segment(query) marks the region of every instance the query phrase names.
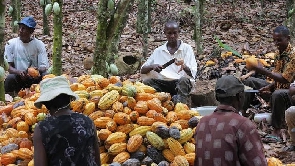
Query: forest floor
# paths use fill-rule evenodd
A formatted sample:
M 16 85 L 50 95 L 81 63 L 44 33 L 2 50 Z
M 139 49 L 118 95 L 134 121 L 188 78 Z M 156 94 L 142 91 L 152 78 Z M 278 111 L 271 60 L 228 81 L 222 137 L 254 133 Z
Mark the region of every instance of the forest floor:
M 203 40 L 202 44 L 204 50 L 201 54 L 196 52 L 193 36 L 194 18 L 192 13 L 194 7 L 193 3 L 188 4 L 178 0 L 157 0 L 157 4 L 153 6 L 151 32 L 149 35 L 149 56 L 154 49 L 165 41 L 165 37 L 163 31 L 163 25 L 166 19 L 175 19 L 179 21 L 181 28 L 180 39 L 189 44 L 194 48 L 200 73 L 197 79 L 199 81 L 208 81 L 210 78 L 210 68 L 203 67 L 205 63 L 209 58 L 214 46 L 218 46 L 213 36 L 218 36 L 223 42 L 242 53 L 245 49 L 256 55 L 262 55 L 269 52 L 274 52 L 275 48 L 272 42 L 272 30 L 286 20 L 286 10 L 285 1 L 279 0 L 264 1 L 265 5 L 262 7 L 260 1 L 250 0 L 239 1 L 227 0 L 205 0 L 204 21 L 202 24 Z M 97 4 L 98 0 L 64 0 L 63 9 L 63 42 L 62 57 L 63 73 L 73 76 L 79 76 L 85 74 L 90 74 L 89 70 L 85 70 L 83 66 L 83 60 L 87 57 L 92 57 L 95 45 L 96 29 L 97 20 L 96 15 Z M 136 18 L 137 8 L 134 6 L 129 16 L 127 24 L 121 37 L 119 48 L 119 56 L 129 54 L 141 56 L 142 52 L 142 36 L 136 33 Z M 34 33 L 35 37 L 42 40 L 46 46 L 51 64 L 53 37 L 52 15 L 48 18 L 50 23 L 51 35 L 47 36 L 42 34 L 42 11 L 38 1 L 34 0 L 22 0 L 22 16 L 33 15 L 38 24 Z M 264 144 L 267 158 L 272 156 L 280 158 L 285 163 L 295 162 L 295 154 L 282 152 L 283 144 Z M 17 36 L 17 33 L 12 33 L 10 23 L 11 18 L 6 15 L 6 40 Z M 211 90 L 214 85 L 214 81 L 210 81 L 212 85 L 202 84 L 205 87 L 196 86 L 204 91 Z M 228 28 L 223 28 L 223 25 L 229 25 Z M 137 71 L 133 75 L 138 76 Z

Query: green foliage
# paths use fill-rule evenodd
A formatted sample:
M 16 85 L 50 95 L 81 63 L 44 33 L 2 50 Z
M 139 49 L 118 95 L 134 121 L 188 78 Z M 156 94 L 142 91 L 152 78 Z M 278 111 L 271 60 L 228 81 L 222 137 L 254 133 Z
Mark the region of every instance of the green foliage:
M 238 56 L 238 57 L 242 58 L 242 55 L 237 51 L 232 48 L 228 45 L 223 43 L 222 42 L 216 35 L 215 37 L 214 37 L 217 42 L 218 42 L 219 46 L 220 47 L 224 49 L 233 53 L 233 55 Z
M 46 16 L 49 16 L 52 10 L 52 4 L 47 4 L 45 8 L 45 12 Z

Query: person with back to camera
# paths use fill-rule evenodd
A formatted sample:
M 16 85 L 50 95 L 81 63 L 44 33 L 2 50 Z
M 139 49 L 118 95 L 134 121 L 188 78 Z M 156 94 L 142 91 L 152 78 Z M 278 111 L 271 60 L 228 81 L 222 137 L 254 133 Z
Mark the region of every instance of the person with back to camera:
M 46 50 L 45 45 L 42 41 L 32 37 L 32 35 L 35 29 L 36 23 L 32 16 L 28 16 L 30 17 L 25 17 L 18 23 L 19 27 L 19 37 L 14 38 L 9 40 L 5 46 L 4 56 L 7 61 L 9 65 L 9 74 L 5 80 L 5 92 L 11 95 L 13 95 L 23 88 L 28 88 L 33 84 L 38 83 L 42 80 L 42 76 L 48 73 L 46 72 L 49 65 L 48 63 L 48 59 Z M 40 76 L 35 78 L 28 75 L 27 70 L 30 67 L 35 67 L 39 72 Z
M 256 126 L 251 120 L 239 114 L 239 112 L 242 106 L 244 98 L 244 85 L 240 80 L 230 74 L 229 76 L 223 76 L 217 80 L 215 90 L 216 98 L 220 103 L 212 114 L 202 117 L 196 128 L 194 137 L 195 141 L 195 161 L 194 166 L 211 166 L 215 165 L 224 166 L 266 166 L 267 164 L 260 136 L 257 131 Z
M 290 43 L 290 33 L 287 27 L 281 25 L 275 28 L 273 32 L 273 38 L 274 42 L 278 49 L 275 56 L 274 67 L 273 71 L 268 70 L 265 68 L 258 61 L 258 65 L 252 65 L 249 69 L 266 76 L 274 81 L 270 83 L 263 79 L 251 77 L 243 81 L 245 85 L 257 89 L 262 96 L 266 96 L 266 100 L 269 95 L 270 100 L 270 109 L 272 113 L 271 118 L 271 125 L 273 129 L 272 133 L 267 135 L 263 138 L 263 142 L 282 142 L 283 129 L 285 125 L 285 110 L 289 108 L 292 104 L 288 91 L 290 85 L 295 79 L 295 49 Z M 243 113 L 247 110 L 254 98 L 254 94 L 246 93 L 244 106 L 243 107 Z
M 34 164 L 40 166 L 52 165 L 71 166 L 75 165 L 80 166 L 100 166 L 100 159 L 99 142 L 95 125 L 91 119 L 83 114 L 73 112 L 70 108 L 70 102 L 78 98 L 78 96 L 71 90 L 67 79 L 61 75 L 53 78 L 48 78 L 41 81 L 40 88 L 41 93 L 39 98 L 34 103 L 37 108 L 41 108 L 44 104 L 49 111 L 50 116 L 45 118 L 45 120 L 38 122 L 34 130 L 33 142 L 34 144 Z
M 190 107 L 191 102 L 190 99 L 190 94 L 196 74 L 197 70 L 197 65 L 195 57 L 193 50 L 191 46 L 178 39 L 180 31 L 179 24 L 175 21 L 170 20 L 165 23 L 164 30 L 167 40 L 167 42 L 161 46 L 155 49 L 153 53 L 141 67 L 141 74 L 144 84 L 154 87 L 158 92 L 167 92 L 171 94 L 173 102 L 176 103 L 181 102 L 188 105 Z M 169 61 L 173 63 L 168 66 L 164 66 L 162 65 Z M 174 57 L 176 59 L 174 63 L 173 62 Z

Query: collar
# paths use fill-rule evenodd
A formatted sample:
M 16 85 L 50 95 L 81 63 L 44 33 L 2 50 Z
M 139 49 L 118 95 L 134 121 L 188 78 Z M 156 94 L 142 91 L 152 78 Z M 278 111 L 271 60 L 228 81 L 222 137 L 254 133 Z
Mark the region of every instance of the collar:
M 179 41 L 181 42 L 179 48 L 178 46 L 178 50 L 183 50 L 184 48 L 184 44 L 182 40 Z M 166 41 L 162 48 L 163 49 L 161 50 L 168 51 L 167 46 L 168 41 Z
M 277 59 L 280 59 L 284 57 L 289 57 L 290 51 L 291 53 L 292 47 L 290 43 L 289 43 L 286 49 L 280 54 L 278 50 L 277 55 Z
M 222 105 L 218 105 L 214 112 L 231 112 L 238 113 L 238 111 L 233 107 L 229 105 L 225 105 L 221 104 Z

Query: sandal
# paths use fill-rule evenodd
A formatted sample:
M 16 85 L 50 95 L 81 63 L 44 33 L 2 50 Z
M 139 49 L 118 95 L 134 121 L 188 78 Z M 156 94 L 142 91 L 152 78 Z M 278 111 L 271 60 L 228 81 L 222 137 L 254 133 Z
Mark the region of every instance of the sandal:
M 262 137 L 262 142 L 267 143 L 278 143 L 276 142 L 281 143 L 282 141 L 282 139 L 278 136 L 270 135 L 265 136 L 263 139 Z
M 295 151 L 295 146 L 293 145 L 289 145 L 291 146 L 287 146 L 283 148 L 283 152 L 284 151 L 288 152 Z

